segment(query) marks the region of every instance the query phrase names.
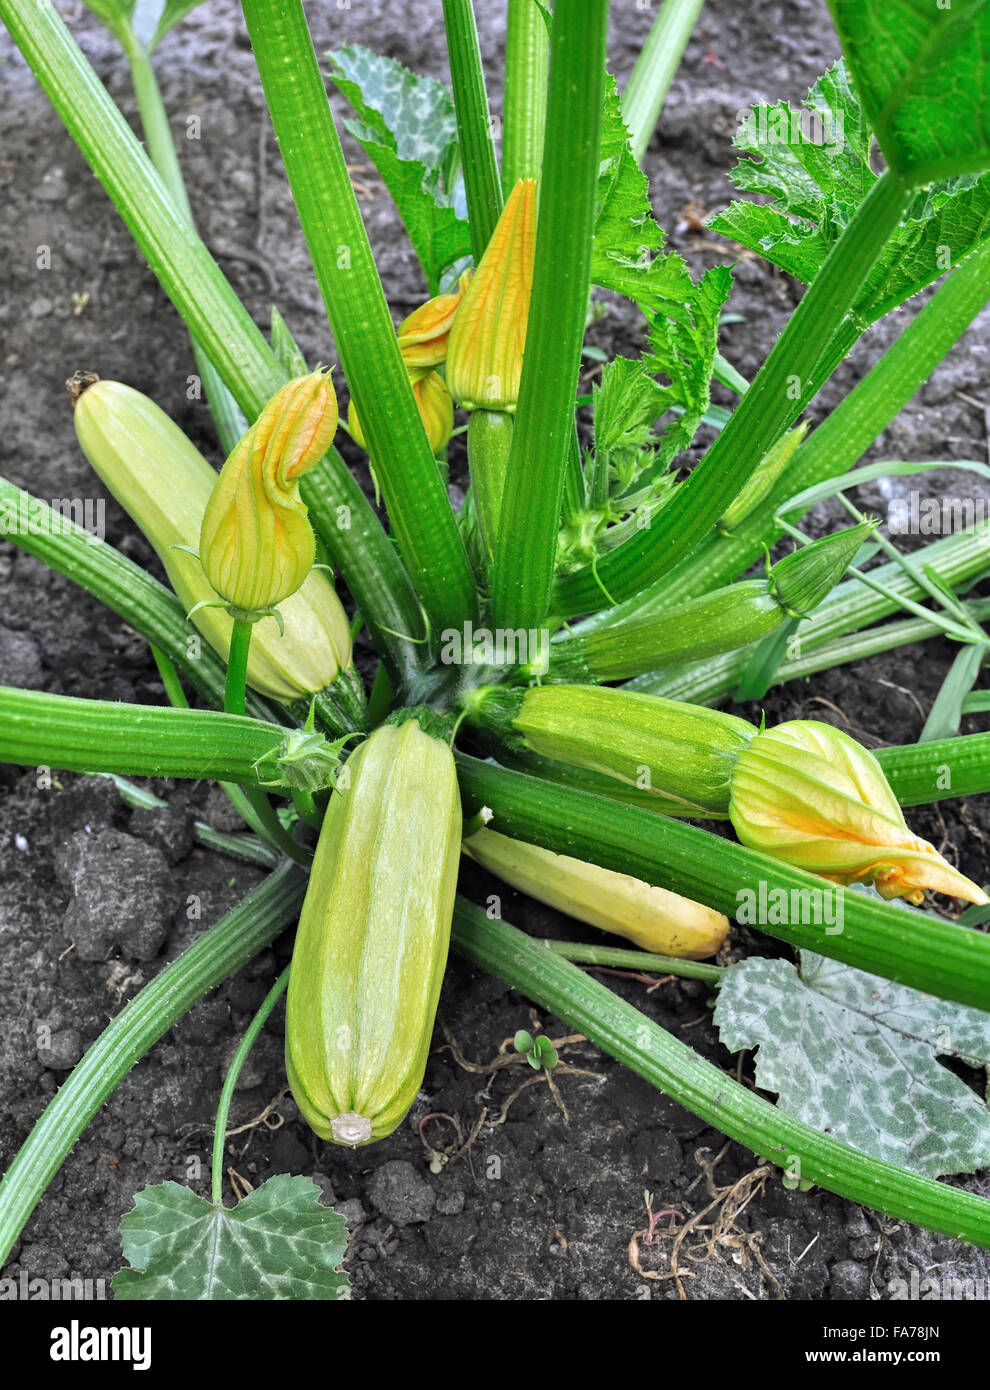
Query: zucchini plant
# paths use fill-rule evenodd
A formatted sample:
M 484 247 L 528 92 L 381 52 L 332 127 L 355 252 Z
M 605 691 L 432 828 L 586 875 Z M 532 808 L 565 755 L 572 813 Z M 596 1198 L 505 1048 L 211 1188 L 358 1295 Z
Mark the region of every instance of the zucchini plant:
M 844 55 L 807 97 L 828 139 L 810 139 L 787 106 L 757 107 L 739 132 L 738 186 L 771 199 L 733 203 L 712 226 L 808 285 L 790 321 L 750 383 L 719 352 L 719 328 L 733 285 L 727 265 L 694 278 L 657 227 L 639 162 L 700 6 L 668 0 L 624 94 L 607 71 L 605 0 L 508 0 L 502 151 L 496 149 L 471 0 L 442 0 L 451 89 L 356 46 L 317 54 L 299 0 L 242 0 L 258 73 L 339 357 L 331 370 L 306 364 L 276 307 L 266 339 L 197 235 L 150 58 L 158 39 L 191 5 L 161 6 L 153 28 L 135 0 L 88 0 L 121 41 L 133 74 L 148 150 L 135 138 L 52 5 L 0 0 L 0 15 L 186 325 L 227 461 L 219 476 L 153 400 L 84 371 L 69 382 L 81 449 L 158 553 L 172 588 L 70 524 L 7 526 L 8 538 L 96 596 L 149 641 L 169 704 L 151 708 L 0 689 L 0 760 L 113 775 L 124 797 L 155 803 L 129 776 L 218 780 L 249 829 L 227 845 L 272 869 L 269 879 L 155 979 L 115 1018 L 46 1108 L 0 1184 L 0 1257 L 6 1254 L 86 1123 L 133 1064 L 195 1001 L 300 918 L 295 953 L 240 1048 L 218 1109 L 212 1205 L 168 1184 L 127 1217 L 118 1297 L 340 1297 L 340 1233 L 301 1188 L 223 1205 L 219 1167 L 233 1078 L 278 997 L 287 989 L 286 1072 L 303 1115 L 324 1141 L 372 1144 L 401 1123 L 422 1082 L 448 947 L 512 985 L 691 1110 L 787 1173 L 893 1216 L 990 1248 L 990 1203 L 937 1178 L 990 1163 L 990 1114 L 975 1090 L 936 1062 L 938 1054 L 985 1066 L 990 1055 L 990 960 L 985 889 L 909 828 L 903 807 L 990 791 L 990 735 L 958 732 L 989 649 L 986 600 L 965 597 L 990 564 L 986 523 L 904 556 L 845 496 L 861 482 L 931 462 L 855 466 L 990 298 L 990 132 L 982 105 L 990 8 L 976 0 L 945 9 L 904 0 L 830 0 Z M 734 693 L 757 700 L 774 684 L 939 634 L 959 646 L 920 743 L 870 752 L 830 725 L 800 720 L 765 729 L 714 707 Z M 777 1102 L 743 1086 L 580 969 L 590 959 L 703 978 L 718 989 L 717 1023 L 728 1046 L 761 1046 L 756 1080 Z M 386 302 L 325 89 L 329 78 L 352 106 L 354 133 L 394 197 L 430 296 L 398 325 Z M 583 921 L 630 939 L 645 951 L 538 942 L 455 893 L 461 843 L 467 857 Z M 606 362 L 590 399 L 577 394 L 590 302 L 599 288 L 629 298 L 643 314 L 643 355 Z M 870 324 L 928 286 L 937 286 L 874 366 L 812 432 L 801 417 Z M 886 1053 L 900 1047 L 926 1079 L 908 1125 L 870 1124 L 894 1107 L 898 1081 L 856 1050 L 866 1010 Z M 308 1281 L 238 1264 L 236 1224 L 277 1234 L 291 1276 L 312 1252 L 325 1277 Z M 732 918 L 800 950 L 799 969 L 779 959 L 698 965 L 723 947 Z M 814 1022 L 841 1034 L 869 1105 L 842 1106 Z M 471 484 L 460 512 L 449 501 L 445 451 L 461 419 Z M 369 502 L 332 442 L 341 427 L 366 451 L 382 509 Z M 202 1284 L 182 1263 L 185 1221 L 225 1257 Z M 811 542 L 801 518 L 826 496 L 842 500 L 852 524 Z M 44 504 L 0 478 L 0 501 L 9 515 L 46 519 Z M 366 682 L 353 665 L 352 637 L 364 627 L 377 658 Z M 789 1084 L 773 1044 L 796 1048 L 808 1085 Z M 515 1044 L 536 1068 L 556 1061 L 522 1029 Z M 758 1027 L 761 1000 L 792 1030 L 774 1040 Z M 714 437 L 693 469 L 684 466 L 703 426 Z M 960 1120 L 951 1147 L 937 1138 L 949 1110 Z M 919 1030 L 890 1030 L 883 1002 Z M 713 381 L 732 392 L 732 409 L 712 403 Z M 736 841 L 691 821 L 731 823 Z

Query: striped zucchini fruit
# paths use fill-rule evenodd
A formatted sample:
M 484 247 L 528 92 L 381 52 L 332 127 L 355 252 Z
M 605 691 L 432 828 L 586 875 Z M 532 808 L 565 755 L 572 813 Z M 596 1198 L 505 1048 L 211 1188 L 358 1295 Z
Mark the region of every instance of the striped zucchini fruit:
M 353 754 L 327 808 L 296 938 L 287 1000 L 286 1065 L 292 1092 L 306 1120 L 320 1137 L 353 1147 L 392 1133 L 410 1107 L 422 1082 L 447 955 L 458 868 L 462 822 L 454 759 L 447 743 L 426 733 L 414 719 L 400 726 L 382 725 Z

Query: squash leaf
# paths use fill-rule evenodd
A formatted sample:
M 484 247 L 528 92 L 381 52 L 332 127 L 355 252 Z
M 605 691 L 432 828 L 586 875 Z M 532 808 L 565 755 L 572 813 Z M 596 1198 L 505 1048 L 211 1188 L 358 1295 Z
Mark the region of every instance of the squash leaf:
M 872 1156 L 932 1177 L 969 1172 L 990 1163 L 990 1113 L 983 1099 L 936 1058 L 953 1057 L 976 1069 L 990 1065 L 990 1012 L 946 1002 L 808 951 L 801 951 L 799 969 L 784 959 L 750 958 L 730 967 L 720 983 L 714 1019 L 724 1046 L 733 1052 L 756 1047 L 756 1084 L 778 1094 L 777 1106 L 789 1115 Z

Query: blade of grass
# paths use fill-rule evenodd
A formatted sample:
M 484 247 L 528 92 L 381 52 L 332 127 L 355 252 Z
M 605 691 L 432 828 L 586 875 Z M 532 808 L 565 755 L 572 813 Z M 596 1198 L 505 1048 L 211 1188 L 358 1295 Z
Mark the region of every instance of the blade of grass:
M 877 1160 L 793 1120 L 694 1051 L 635 1008 L 551 950 L 502 921 L 491 921 L 483 911 L 459 897 L 455 905 L 451 944 L 473 965 L 492 973 L 548 1010 L 679 1103 L 765 1160 L 787 1169 L 798 1159 L 801 1178 L 893 1217 L 990 1248 L 990 1201 Z
M 472 0 L 443 0 L 443 12 L 467 205 L 475 265 L 480 262 L 502 210 L 503 200 L 493 140 L 493 129 L 482 65 Z
M 958 736 L 964 704 L 978 677 L 983 664 L 990 652 L 990 642 L 962 648 L 957 654 L 941 686 L 919 737 L 919 743 L 928 743 Z
M 49 1103 L 0 1182 L 0 1266 L 4 1263 L 36 1204 L 93 1117 L 127 1073 L 199 999 L 270 944 L 296 918 L 305 892 L 307 878 L 294 866 L 285 863 L 170 964 L 121 1011 L 89 1049 Z
M 348 384 L 359 414 L 400 553 L 435 629 L 457 626 L 477 613 L 475 588 L 466 552 L 412 391 L 329 104 L 321 71 L 300 0 L 244 0 L 243 9 L 276 136 Z
M 622 100 L 623 115 L 630 137 L 632 152 L 638 164 L 642 160 L 662 110 L 666 97 L 702 8 L 704 0 L 665 0 L 650 30 L 625 89 Z
M 546 615 L 554 568 L 565 475 L 574 431 L 574 408 L 589 295 L 591 240 L 596 205 L 604 89 L 607 0 L 557 0 L 553 23 L 546 137 L 540 184 L 540 201 L 533 288 L 518 404 L 498 533 L 493 542 L 492 598 L 493 620 L 508 629 L 537 627 Z
M 791 892 L 822 892 L 823 879 L 689 825 L 661 815 L 458 755 L 460 784 L 470 813 L 484 806 L 495 812 L 491 825 L 501 833 L 641 879 L 710 906 L 732 917 L 747 894 L 759 894 L 761 884 Z M 943 998 L 990 1009 L 990 938 L 923 913 L 913 914 L 840 889 L 843 912 L 841 932 L 829 931 L 824 924 L 798 922 L 760 925 L 768 934 Z

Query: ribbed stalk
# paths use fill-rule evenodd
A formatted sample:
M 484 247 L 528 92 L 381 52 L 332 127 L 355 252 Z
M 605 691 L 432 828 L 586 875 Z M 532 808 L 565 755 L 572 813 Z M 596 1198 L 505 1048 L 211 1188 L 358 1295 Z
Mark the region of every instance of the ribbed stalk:
M 476 614 L 476 596 L 469 562 L 410 385 L 345 160 L 300 0 L 244 0 L 243 8 L 270 114 L 341 360 L 383 494 L 398 547 L 425 608 L 437 630 L 456 625 Z
M 292 865 L 284 864 L 167 967 L 122 1010 L 89 1049 L 50 1102 L 0 1182 L 0 1261 L 2 1265 L 43 1193 L 93 1117 L 127 1073 L 199 999 L 272 942 L 293 921 L 303 900 L 306 877 Z
M 269 781 L 278 774 L 272 761 L 282 745 L 284 729 L 255 719 L 213 712 L 99 701 L 0 687 L 0 761 L 24 766 L 43 765 L 63 770 L 93 773 L 114 772 L 132 776 L 176 777 L 259 784 L 263 777 L 255 764 L 265 758 Z
M 505 186 L 511 189 L 519 179 L 539 177 L 543 156 L 547 101 L 549 50 L 549 37 L 545 18 L 535 0 L 508 0 L 506 27 L 506 48 L 502 151 L 502 169 Z
M 574 429 L 574 404 L 587 311 L 592 236 L 599 168 L 608 0 L 557 0 L 554 12 L 545 150 L 540 181 L 540 206 L 531 307 L 516 419 L 493 567 L 492 602 L 494 622 L 505 628 L 537 627 L 547 613 L 555 563 L 565 472 Z
M 479 525 L 489 556 L 495 548 L 506 478 L 514 431 L 513 417 L 506 412 L 477 409 L 470 413 L 468 425 L 468 454 L 472 490 Z
M 488 244 L 502 208 L 502 193 L 493 140 L 492 123 L 482 65 L 472 0 L 442 0 L 460 150 L 474 259 L 478 265 Z
M 990 1248 L 990 1202 L 868 1156 L 796 1121 L 713 1065 L 624 1000 L 561 957 L 504 922 L 490 920 L 483 911 L 459 897 L 455 909 L 451 943 L 471 964 L 490 972 L 530 998 L 698 1116 L 757 1155 L 787 1169 L 798 1158 L 801 1178 L 893 1217 Z
M 706 904 L 733 917 L 747 895 L 774 888 L 820 895 L 827 888 L 843 906 L 842 930 L 829 932 L 824 924 L 798 922 L 760 925 L 768 934 L 934 995 L 990 1009 L 990 936 L 923 914 L 909 915 L 907 911 L 828 884 L 822 879 L 683 823 L 583 792 L 557 786 L 460 755 L 457 765 L 467 808 L 487 806 L 495 813 L 491 826 L 502 833 L 630 875 Z
M 804 392 L 826 345 L 838 330 L 875 261 L 910 201 L 911 192 L 888 171 L 876 181 L 811 284 L 758 374 L 704 458 L 655 518 L 652 526 L 601 557 L 593 573 L 591 566 L 562 577 L 554 589 L 553 611 L 564 616 L 596 610 L 601 605 L 603 588 L 617 603 L 629 598 L 667 573 L 699 544 L 745 483 L 773 443 L 796 419 Z
M 288 376 L 202 242 L 178 212 L 165 185 L 53 6 L 36 4 L 36 0 L 0 0 L 0 15 L 63 122 L 116 207 L 143 255 L 192 333 L 206 351 L 246 417 L 253 420 Z M 409 647 L 395 646 L 386 629 L 414 633 L 421 625 L 421 613 L 397 552 L 338 452 L 331 449 L 323 463 L 320 499 L 324 515 L 313 522 L 360 608 L 379 649 L 400 673 L 409 663 Z M 390 592 L 402 611 L 401 623 L 375 606 L 384 592 Z M 312 471 L 301 483 L 302 498 L 309 504 L 316 487 Z M 417 665 L 425 664 L 425 648 L 411 648 Z
M 800 627 L 793 636 L 802 655 L 782 662 L 768 684 L 769 688 L 858 661 L 942 634 L 941 624 L 914 618 L 865 629 L 830 641 L 806 639 Z M 719 656 L 639 677 L 629 682 L 626 688 L 679 701 L 716 706 L 733 694 L 752 657 L 752 651 L 727 652 Z M 982 623 L 990 619 L 989 599 L 967 603 L 965 608 L 974 621 Z
M 990 793 L 990 732 L 875 750 L 876 755 L 901 805 L 909 806 L 937 801 L 953 797 Z
M 122 40 L 130 68 L 133 85 L 149 155 L 180 213 L 191 225 L 195 223 L 167 114 L 150 55 L 125 25 Z M 208 406 L 213 417 L 224 453 L 228 455 L 249 426 L 205 350 L 192 336 L 191 344 Z
M 665 0 L 647 37 L 628 82 L 622 100 L 623 117 L 630 135 L 631 148 L 636 161 L 640 162 L 648 146 L 670 87 L 705 0 Z

